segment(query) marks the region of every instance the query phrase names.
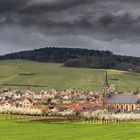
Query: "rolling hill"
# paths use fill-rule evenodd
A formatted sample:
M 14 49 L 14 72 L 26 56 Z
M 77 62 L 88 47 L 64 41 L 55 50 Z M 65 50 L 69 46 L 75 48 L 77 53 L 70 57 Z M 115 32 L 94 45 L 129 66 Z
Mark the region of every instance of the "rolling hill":
M 140 57 L 125 56 L 121 55 L 116 55 L 111 52 L 107 50 L 105 51 L 94 50 L 75 48 L 65 48 L 45 47 L 47 48 L 43 48 L 32 50 L 24 51 L 8 54 L 1 56 L 0 55 L 0 60 L 13 59 L 19 59 L 35 61 L 40 62 L 45 62 L 62 63 L 67 67 L 81 67 L 88 68 L 107 69 L 114 69 L 126 71 L 140 72 Z
M 73 68 L 63 67 L 63 64 L 53 63 L 43 63 L 30 61 L 20 60 L 4 60 L 0 61 L 0 84 L 1 84 L 0 88 L 17 86 L 20 89 L 24 89 L 31 85 L 33 90 L 38 91 L 42 89 L 50 89 L 54 88 L 58 90 L 71 89 L 72 89 L 76 91 L 102 91 L 102 86 L 105 70 L 103 69 L 78 68 Z M 139 88 L 140 84 L 140 75 L 136 73 L 132 73 L 123 71 L 112 70 L 108 70 L 110 84 L 115 85 L 116 85 L 116 90 L 121 91 L 135 91 L 138 86 Z

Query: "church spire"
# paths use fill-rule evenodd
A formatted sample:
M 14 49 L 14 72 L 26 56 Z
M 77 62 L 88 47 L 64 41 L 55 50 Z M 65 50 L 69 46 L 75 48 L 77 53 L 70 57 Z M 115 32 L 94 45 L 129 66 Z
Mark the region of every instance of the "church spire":
M 107 70 L 106 69 L 104 81 L 104 85 L 102 86 L 106 87 L 109 87 L 108 74 Z
M 107 107 L 107 96 L 109 85 L 108 77 L 108 73 L 106 69 L 104 80 L 103 86 L 104 90 L 103 97 L 103 105 L 106 109 Z

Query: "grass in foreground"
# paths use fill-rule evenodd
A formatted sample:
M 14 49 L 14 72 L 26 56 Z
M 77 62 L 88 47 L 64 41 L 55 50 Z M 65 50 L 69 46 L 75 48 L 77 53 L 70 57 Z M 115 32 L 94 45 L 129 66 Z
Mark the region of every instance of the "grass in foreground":
M 54 88 L 58 90 L 70 89 L 74 89 L 76 91 L 102 91 L 102 86 L 104 75 L 105 70 L 99 69 L 74 68 L 67 68 L 62 66 L 64 65 L 60 64 L 50 63 L 41 63 L 29 61 L 19 60 L 10 60 L 6 61 L 0 61 L 0 84 L 6 83 L 11 84 L 17 84 L 34 85 L 46 86 L 46 88 L 38 87 L 34 87 L 33 90 L 38 91 L 44 89 L 50 89 Z M 140 78 L 140 74 L 127 73 L 122 71 L 112 70 L 108 70 L 110 82 L 110 84 L 116 85 L 117 87 L 116 89 L 119 91 L 135 91 L 137 87 L 139 87 Z M 21 89 L 25 89 L 27 87 L 18 87 Z M 35 73 L 31 76 L 30 73 Z M 112 79 L 118 79 L 116 80 L 110 80 Z M 4 86 L 0 86 L 1 89 Z
M 74 124 L 54 123 L 40 123 L 26 122 L 0 121 L 0 140 L 139 140 L 140 138 L 140 125 L 139 123 L 121 124 L 95 124 Z

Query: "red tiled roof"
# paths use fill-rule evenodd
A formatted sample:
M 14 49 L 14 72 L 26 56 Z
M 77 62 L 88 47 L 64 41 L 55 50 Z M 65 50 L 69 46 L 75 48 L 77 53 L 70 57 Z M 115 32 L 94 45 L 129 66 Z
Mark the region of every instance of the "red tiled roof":
M 87 103 L 83 104 L 58 104 L 53 107 L 56 108 L 60 110 L 60 109 L 65 110 L 69 109 L 77 111 L 82 111 L 82 110 L 96 107 L 101 107 L 101 104 L 93 103 Z

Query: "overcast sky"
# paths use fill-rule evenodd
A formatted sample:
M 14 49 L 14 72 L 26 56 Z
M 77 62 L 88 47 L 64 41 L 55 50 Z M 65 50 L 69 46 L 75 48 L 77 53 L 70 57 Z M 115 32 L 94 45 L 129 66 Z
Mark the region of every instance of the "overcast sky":
M 93 49 L 106 50 L 110 50 L 117 54 L 123 54 L 127 55 L 140 56 L 140 0 L 0 0 L 0 54 L 4 54 L 17 51 L 52 46 L 73 47 Z

